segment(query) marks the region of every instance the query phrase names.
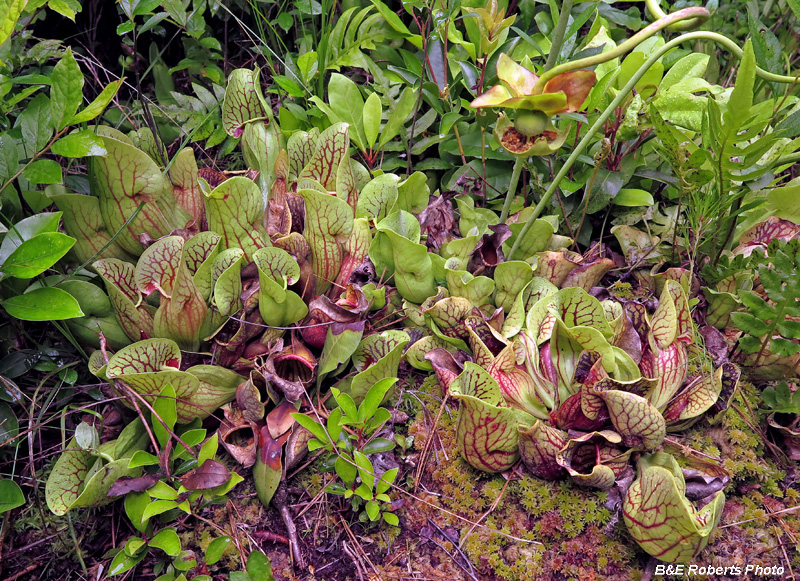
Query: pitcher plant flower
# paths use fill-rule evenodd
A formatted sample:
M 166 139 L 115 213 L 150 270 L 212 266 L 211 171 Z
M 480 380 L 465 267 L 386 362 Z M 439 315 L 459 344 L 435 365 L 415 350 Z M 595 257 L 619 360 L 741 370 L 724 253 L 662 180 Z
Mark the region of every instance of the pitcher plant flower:
M 595 72 L 587 70 L 569 71 L 556 76 L 542 85 L 537 75 L 528 68 L 514 61 L 503 52 L 497 63 L 497 74 L 501 84 L 495 85 L 472 101 L 471 106 L 475 108 L 496 107 L 514 112 L 513 121 L 504 113 L 498 121 L 495 131 L 497 139 L 506 150 L 517 156 L 547 155 L 558 149 L 566 138 L 566 132 L 556 130 L 550 118 L 555 114 L 579 111 L 596 81 Z

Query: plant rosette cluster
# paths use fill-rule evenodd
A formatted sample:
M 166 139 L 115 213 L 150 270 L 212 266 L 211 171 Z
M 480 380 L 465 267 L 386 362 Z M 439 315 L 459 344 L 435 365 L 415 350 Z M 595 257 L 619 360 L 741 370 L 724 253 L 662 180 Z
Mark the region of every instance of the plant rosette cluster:
M 146 129 L 128 135 L 104 126 L 96 130 L 108 152 L 90 163 L 91 195 L 60 193 L 53 198 L 63 213 L 64 227 L 78 239 L 72 251 L 78 260 L 91 263 L 97 277 L 82 273 L 64 285 L 66 292 L 84 293 L 89 286 L 96 295 L 101 281 L 107 292 L 103 306 L 92 310 L 79 322 L 83 340 L 97 348 L 91 357 L 90 370 L 116 387 L 131 408 L 139 398 L 152 407 L 167 386 L 175 390 L 177 423 L 188 424 L 226 407 L 220 442 L 244 465 L 253 466 L 260 498 L 267 503 L 284 474 L 306 452 L 308 435 L 290 416 L 301 407 L 306 388 L 352 368 L 353 372 L 336 385 L 359 403 L 378 379 L 395 376 L 408 336 L 401 331 L 373 332 L 372 318 L 389 322 L 399 318 L 402 298 L 419 304 L 436 291 L 436 281 L 445 279 L 444 257 L 428 254 L 415 213 L 424 211 L 430 198 L 425 175 L 417 172 L 405 179 L 389 174 L 372 174 L 349 156 L 349 125 L 341 121 L 322 131 L 294 132 L 287 141 L 274 123 L 259 91 L 257 75 L 240 69 L 231 75 L 223 109 L 224 126 L 231 136 L 240 137 L 245 158 L 256 171 L 247 178 L 198 169 L 191 147 L 179 152 L 167 167 L 161 167 L 156 140 Z M 396 290 L 379 282 L 393 276 Z M 470 238 L 473 248 L 481 236 Z
M 686 292 L 676 280 L 665 280 L 656 310 L 649 314 L 643 305 L 634 301 L 599 300 L 578 286 L 559 289 L 549 279 L 531 274 L 516 298 L 525 306 L 521 324 L 509 316 L 499 331 L 484 321 L 461 323 L 471 354 L 437 349 L 427 357 L 436 371 L 443 389 L 460 403 L 456 439 L 464 460 L 482 471 L 498 472 L 510 469 L 520 460 L 537 477 L 552 480 L 568 475 L 581 486 L 609 489 L 628 472 L 631 456 L 639 456 L 639 476 L 626 494 L 623 510 L 630 533 L 645 550 L 663 561 L 684 562 L 696 556 L 705 546 L 725 500 L 720 490 L 711 505 L 698 512 L 683 494 L 685 482 L 672 457 L 661 452 L 667 432 L 682 430 L 698 421 L 704 414 L 724 409 L 739 380 L 739 369 L 727 362 L 712 373 L 687 376 L 689 346 L 695 339 Z M 548 263 L 541 255 L 539 268 Z M 658 522 L 649 520 L 655 512 Z
M 500 53 L 497 64 L 497 75 L 501 83 L 492 87 L 471 102 L 473 108 L 493 107 L 515 112 L 513 120 L 504 113 L 499 117 L 495 129 L 495 137 L 508 152 L 521 157 L 549 155 L 561 147 L 568 136 L 566 131 L 557 131 L 550 118 L 555 114 L 579 111 L 596 81 L 596 74 L 592 71 L 584 70 L 561 73 L 540 86 L 539 77 L 531 70 L 533 66 L 528 59 L 521 64 L 514 62 L 506 53 Z

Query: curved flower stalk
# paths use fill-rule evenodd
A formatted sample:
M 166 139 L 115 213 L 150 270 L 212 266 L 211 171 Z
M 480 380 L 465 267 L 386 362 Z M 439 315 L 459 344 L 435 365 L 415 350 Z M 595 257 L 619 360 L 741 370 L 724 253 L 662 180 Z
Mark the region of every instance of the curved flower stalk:
M 686 483 L 682 472 L 674 457 L 665 453 L 657 453 L 639 458 L 638 476 L 627 492 L 623 505 L 623 516 L 628 530 L 639 545 L 652 556 L 667 562 L 687 562 L 695 558 L 706 545 L 721 516 L 726 498 L 721 491 L 717 492 L 712 501 L 698 511 L 686 497 Z
M 559 170 L 533 211 L 527 217 L 521 236 L 527 233 L 550 202 L 551 198 L 578 158 L 586 149 L 595 135 L 603 126 L 618 107 L 628 98 L 629 94 L 650 68 L 666 54 L 682 43 L 700 40 L 710 40 L 722 46 L 739 58 L 743 58 L 744 50 L 724 35 L 706 31 L 694 31 L 679 36 L 667 42 L 652 54 L 647 59 L 631 77 L 605 109 L 599 115 Z M 599 64 L 620 56 L 659 31 L 682 21 L 692 20 L 696 23 L 709 17 L 709 12 L 703 8 L 686 8 L 675 12 L 653 23 L 611 51 L 555 67 L 544 73 L 537 83 L 546 82 L 550 77 L 569 71 Z M 800 76 L 778 75 L 755 66 L 755 74 L 764 79 L 775 82 L 793 84 L 800 82 Z M 509 196 L 513 196 L 517 182 L 512 174 L 512 187 Z M 520 243 L 516 241 L 510 255 L 512 255 Z

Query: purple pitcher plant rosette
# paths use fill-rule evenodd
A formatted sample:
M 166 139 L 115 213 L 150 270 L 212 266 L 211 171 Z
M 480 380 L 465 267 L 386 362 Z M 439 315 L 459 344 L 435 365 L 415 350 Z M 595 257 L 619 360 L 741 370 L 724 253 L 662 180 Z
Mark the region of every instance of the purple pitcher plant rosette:
M 504 148 L 514 155 L 523 157 L 547 155 L 557 150 L 566 141 L 567 131 L 557 131 L 550 118 L 555 114 L 579 111 L 596 81 L 595 72 L 586 70 L 570 71 L 557 75 L 540 86 L 538 76 L 527 67 L 514 61 L 503 52 L 497 62 L 497 75 L 501 83 L 492 87 L 472 101 L 471 106 L 475 108 L 495 107 L 514 111 L 513 122 L 504 112 L 498 120 L 495 129 L 495 136 Z M 524 63 L 529 64 L 527 58 Z
M 710 506 L 698 512 L 682 494 L 680 469 L 669 471 L 673 456 L 661 452 L 667 432 L 683 430 L 729 399 L 739 379 L 739 369 L 728 362 L 709 374 L 688 375 L 689 348 L 695 339 L 686 292 L 677 280 L 665 280 L 656 309 L 650 314 L 642 304 L 633 301 L 599 300 L 580 287 L 558 288 L 539 281 L 534 277 L 529 288 L 536 288 L 520 332 L 504 337 L 484 322 L 482 334 L 475 331 L 475 317 L 467 317 L 466 332 L 473 360 L 459 365 L 457 356 L 443 350 L 429 358 L 444 389 L 460 403 L 457 427 L 457 444 L 464 459 L 476 468 L 490 473 L 511 469 L 519 459 L 533 475 L 551 481 L 568 475 L 578 485 L 609 490 L 625 473 L 632 474 L 630 460 L 639 457 L 639 478 L 624 499 L 631 533 L 643 548 L 660 559 L 674 562 L 686 560 L 704 547 L 725 502 L 721 491 Z M 648 527 L 636 525 L 648 487 L 657 488 L 665 501 L 660 510 L 662 540 L 655 542 Z

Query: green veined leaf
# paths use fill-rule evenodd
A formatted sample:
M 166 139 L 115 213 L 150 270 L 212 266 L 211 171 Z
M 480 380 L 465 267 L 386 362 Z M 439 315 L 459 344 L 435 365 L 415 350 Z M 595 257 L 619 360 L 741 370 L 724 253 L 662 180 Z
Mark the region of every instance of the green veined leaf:
M 43 184 L 55 184 L 62 182 L 62 170 L 60 165 L 55 160 L 49 159 L 40 159 L 33 162 L 26 167 L 22 174 L 32 185 Z
M 25 503 L 25 497 L 21 489 L 17 483 L 10 479 L 2 478 L 4 479 L 0 479 L 0 514 L 7 512 Z
M 53 144 L 51 150 L 54 154 L 66 157 L 78 158 L 88 156 L 101 156 L 107 153 L 103 140 L 99 137 L 90 129 L 85 129 L 77 132 L 64 136 Z
M 44 287 L 35 289 L 27 293 L 10 298 L 0 303 L 9 315 L 22 320 L 35 321 L 62 320 L 84 316 L 76 299 L 67 292 L 57 288 Z

